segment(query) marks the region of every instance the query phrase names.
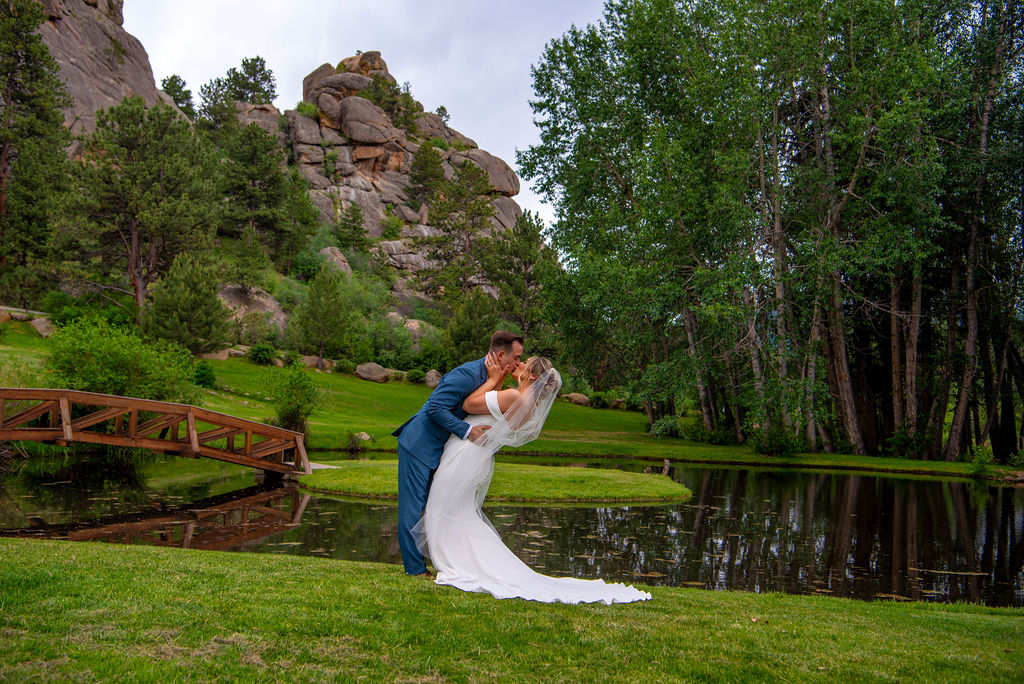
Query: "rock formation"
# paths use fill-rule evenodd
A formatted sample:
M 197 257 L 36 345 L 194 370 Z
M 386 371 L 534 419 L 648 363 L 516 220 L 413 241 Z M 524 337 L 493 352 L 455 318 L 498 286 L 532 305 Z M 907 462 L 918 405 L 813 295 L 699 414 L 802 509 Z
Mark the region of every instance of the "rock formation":
M 65 112 L 65 121 L 73 134 L 78 135 L 91 131 L 95 125 L 95 112 L 120 103 L 127 96 L 140 96 L 149 106 L 161 101 L 173 105 L 172 99 L 157 88 L 147 54 L 140 41 L 123 30 L 123 0 L 39 0 L 48 19 L 38 30 L 59 66 L 60 73 L 74 102 Z
M 293 110 L 284 112 L 288 123 L 288 139 L 300 172 L 311 184 L 311 197 L 326 221 L 336 221 L 340 213 L 353 204 L 361 206 L 366 232 L 372 237 L 382 237 L 386 216 L 395 216 L 404 224 L 399 239 L 381 241 L 377 245 L 394 268 L 408 276 L 429 264 L 412 246 L 410 238 L 434 233 L 425 206 L 418 211 L 406 205 L 411 163 L 422 142 L 439 138 L 450 149 L 440 150 L 446 177 L 454 177 L 454 169 L 466 161 L 475 164 L 487 174 L 493 211 L 492 228 L 499 231 L 512 226 L 522 211 L 512 197 L 520 191 L 519 179 L 504 161 L 479 148 L 473 140 L 448 126 L 438 114 L 423 112 L 416 114 L 413 130 L 398 128 L 381 108 L 359 94 L 377 78 L 395 82 L 379 52 L 368 52 L 343 59 L 337 67 L 324 63 L 303 79 L 303 101 L 315 107 L 316 119 Z M 396 288 L 401 292 L 402 280 Z
M 311 198 L 326 221 L 333 222 L 352 204 L 361 206 L 366 234 L 373 238 L 382 238 L 386 224 L 402 223 L 399 237 L 377 242 L 375 247 L 400 274 L 394 290 L 402 300 L 413 296 L 405 280 L 429 263 L 412 245 L 411 237 L 437 234 L 429 223 L 428 207 L 412 208 L 406 193 L 412 162 L 422 143 L 435 138 L 446 150 L 440 150 L 445 174 L 450 180 L 458 166 L 468 161 L 484 170 L 489 182 L 488 200 L 493 208 L 492 230 L 509 229 L 523 212 L 513 198 L 520 190 L 519 180 L 506 162 L 479 148 L 474 140 L 449 127 L 440 115 L 420 111 L 406 131 L 383 110 L 361 94 L 378 78 L 392 84 L 396 82 L 379 52 L 368 52 L 345 58 L 336 66 L 322 64 L 303 80 L 304 111 L 313 117 L 292 110 L 284 113 L 285 126 L 281 126 L 282 115 L 273 105 L 238 103 L 238 118 L 243 124 L 254 123 L 275 136 L 311 186 Z M 56 60 L 74 103 L 65 111 L 66 122 L 76 136 L 94 129 L 96 110 L 119 104 L 125 96 L 139 96 L 150 106 L 161 100 L 173 106 L 171 99 L 156 86 L 147 53 L 140 42 L 123 29 L 123 0 L 38 0 L 48 18 L 39 31 Z M 330 260 L 342 271 L 348 271 L 344 258 L 329 253 Z M 278 313 L 269 311 L 279 325 Z M 239 300 L 234 308 L 246 309 Z

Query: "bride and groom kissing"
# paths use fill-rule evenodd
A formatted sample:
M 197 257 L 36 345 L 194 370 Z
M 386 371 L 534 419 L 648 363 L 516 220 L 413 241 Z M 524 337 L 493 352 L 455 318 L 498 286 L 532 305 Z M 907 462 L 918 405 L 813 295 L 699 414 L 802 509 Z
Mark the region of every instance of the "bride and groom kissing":
M 650 599 L 650 594 L 622 584 L 610 584 L 600 580 L 549 577 L 535 572 L 508 549 L 481 510 L 493 474 L 494 453 L 503 446 L 520 446 L 538 437 L 561 386 L 561 378 L 548 359 L 535 355 L 522 362 L 523 336 L 501 329 L 492 335 L 487 356 L 466 363 L 445 374 L 421 409 L 393 433 L 398 438 L 399 540 L 405 572 L 431 578 L 423 554 L 428 555 L 437 571 L 436 583 L 474 592 L 487 592 L 497 598 L 521 598 L 546 602 L 580 603 L 601 602 L 606 604 Z M 515 388 L 501 389 L 509 376 L 517 382 Z

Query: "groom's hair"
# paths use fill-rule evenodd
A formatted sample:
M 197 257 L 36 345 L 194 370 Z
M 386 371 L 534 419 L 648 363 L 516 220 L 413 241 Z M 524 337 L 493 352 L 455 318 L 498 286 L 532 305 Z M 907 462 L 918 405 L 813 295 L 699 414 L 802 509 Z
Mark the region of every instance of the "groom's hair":
M 493 352 L 501 350 L 510 353 L 514 342 L 519 342 L 521 345 L 525 343 L 522 335 L 508 330 L 498 330 L 492 335 L 489 348 L 489 351 Z

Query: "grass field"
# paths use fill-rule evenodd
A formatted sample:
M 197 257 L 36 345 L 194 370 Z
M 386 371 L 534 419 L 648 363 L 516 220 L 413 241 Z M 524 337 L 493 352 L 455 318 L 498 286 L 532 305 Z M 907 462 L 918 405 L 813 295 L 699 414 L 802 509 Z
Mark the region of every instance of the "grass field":
M 866 603 L 842 599 L 652 587 L 652 601 L 625 605 L 550 605 L 518 600 L 500 601 L 408 577 L 396 566 L 301 557 L 197 551 L 140 546 L 0 539 L 0 680 L 26 682 L 85 680 L 120 681 L 520 681 L 524 682 L 805 681 L 1019 681 L 1024 668 L 1024 610 L 916 603 Z
M 760 465 L 777 468 L 803 468 L 872 471 L 946 477 L 973 477 L 971 464 L 838 454 L 800 454 L 787 458 L 758 455 L 746 446 L 716 446 L 675 439 L 658 439 L 647 433 L 645 415 L 636 412 L 583 407 L 560 401 L 554 405 L 541 437 L 524 448 L 499 451 L 498 460 L 529 461 L 532 454 L 552 455 L 640 458 L 649 460 L 727 465 Z M 363 381 L 349 374 L 308 371 L 324 393 L 321 407 L 311 416 L 307 444 L 311 450 L 347 450 L 353 434 L 365 432 L 374 439 L 362 445 L 372 449 L 395 450 L 398 441 L 390 433 L 418 410 L 431 392 L 426 386 L 399 382 L 381 384 Z M 254 420 L 264 420 L 274 415 L 262 379 L 277 369 L 260 367 L 246 359 L 234 358 L 224 361 L 212 361 L 219 387 L 206 393 L 203 403 L 207 408 Z M 5 335 L 0 340 L 0 366 L 6 362 L 32 367 L 41 366 L 41 353 L 47 343 L 26 323 L 8 323 Z M 986 475 L 999 476 L 1011 470 L 995 466 Z
M 686 487 L 662 475 L 624 472 L 612 469 L 593 469 L 498 463 L 487 495 L 488 502 L 514 501 L 519 502 L 666 502 L 687 500 L 691 494 Z M 345 496 L 384 498 L 397 498 L 397 461 L 393 460 L 333 461 L 334 469 L 324 469 L 300 478 L 300 485 L 314 491 Z

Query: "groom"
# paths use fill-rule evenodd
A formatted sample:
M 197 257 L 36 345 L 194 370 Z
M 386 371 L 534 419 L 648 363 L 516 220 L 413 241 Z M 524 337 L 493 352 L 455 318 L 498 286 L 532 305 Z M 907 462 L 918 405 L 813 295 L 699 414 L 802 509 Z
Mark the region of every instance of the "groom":
M 392 434 L 398 437 L 399 541 L 405 570 L 408 574 L 430 576 L 412 533 L 424 510 L 430 483 L 450 434 L 455 434 L 465 439 L 476 439 L 489 428 L 481 425 L 471 426 L 463 420 L 467 414 L 462 407 L 464 400 L 487 379 L 484 357 L 466 363 L 445 374 L 426 402 L 417 413 Z M 523 347 L 523 337 L 507 330 L 498 330 L 491 337 L 489 353 L 507 374 L 519 363 Z

